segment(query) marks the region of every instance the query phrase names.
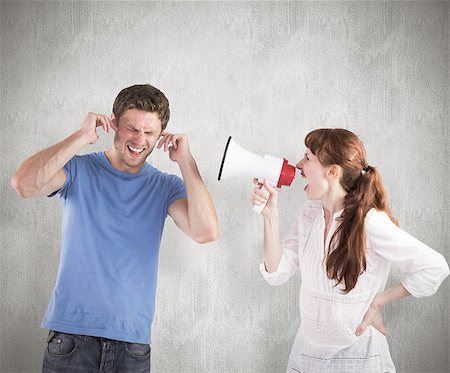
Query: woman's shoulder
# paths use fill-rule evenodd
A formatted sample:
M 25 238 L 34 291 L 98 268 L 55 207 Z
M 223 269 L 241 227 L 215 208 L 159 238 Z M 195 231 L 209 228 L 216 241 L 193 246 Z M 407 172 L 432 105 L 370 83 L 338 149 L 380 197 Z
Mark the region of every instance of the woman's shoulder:
M 370 236 L 374 234 L 379 234 L 377 233 L 383 232 L 387 234 L 398 228 L 395 223 L 394 223 L 386 212 L 381 210 L 377 210 L 376 208 L 372 208 L 367 212 L 365 219 L 365 228 L 366 234 Z
M 384 211 L 379 210 L 375 208 L 371 208 L 367 213 L 365 217 L 365 224 L 374 224 L 385 221 L 389 220 L 390 221 L 388 214 Z

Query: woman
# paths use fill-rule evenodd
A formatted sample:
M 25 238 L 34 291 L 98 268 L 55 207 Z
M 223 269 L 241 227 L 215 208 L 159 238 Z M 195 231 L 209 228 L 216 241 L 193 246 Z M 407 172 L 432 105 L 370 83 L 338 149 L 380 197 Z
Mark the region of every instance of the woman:
M 264 181 L 264 185 L 268 192 L 263 191 L 260 184 L 253 189 L 252 200 L 254 204 L 268 203 L 262 212 L 264 223 L 264 262 L 260 267 L 261 272 L 270 285 L 279 285 L 285 282 L 300 268 L 302 275 L 300 298 L 301 325 L 290 354 L 287 371 L 304 373 L 347 372 L 382 373 L 396 371 L 390 355 L 382 318 L 382 306 L 412 294 L 416 297 L 429 296 L 435 293 L 442 282 L 449 274 L 449 268 L 443 256 L 400 229 L 388 206 L 387 197 L 378 170 L 367 164 L 364 146 L 356 135 L 346 129 L 318 129 L 308 134 L 305 139 L 306 151 L 304 157 L 296 166 L 309 184 L 304 188 L 308 200 L 301 208 L 288 236 L 281 246 L 279 238 L 277 203 L 277 191 Z M 404 274 L 402 282 L 384 291 L 391 263 L 398 267 Z

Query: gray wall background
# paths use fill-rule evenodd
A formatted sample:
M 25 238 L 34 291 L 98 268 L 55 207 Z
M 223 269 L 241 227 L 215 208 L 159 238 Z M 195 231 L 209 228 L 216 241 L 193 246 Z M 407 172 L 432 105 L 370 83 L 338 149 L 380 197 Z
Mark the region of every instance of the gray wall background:
M 18 199 L 10 185 L 10 177 L 22 160 L 33 153 L 61 140 L 79 128 L 88 110 L 110 114 L 114 98 L 122 87 L 138 83 L 151 83 L 165 92 L 171 102 L 172 114 L 169 131 L 186 133 L 204 179 L 215 201 L 223 230 L 219 242 L 200 246 L 187 239 L 168 219 L 161 250 L 156 316 L 153 329 L 152 372 L 283 372 L 300 321 L 298 308 L 299 274 L 282 287 L 272 288 L 261 277 L 257 268 L 262 256 L 262 220 L 250 209 L 251 180 L 216 180 L 226 139 L 230 134 L 243 146 L 258 154 L 273 154 L 297 162 L 304 152 L 303 137 L 315 127 L 344 127 L 355 131 L 366 144 L 370 164 L 380 168 L 394 213 L 403 228 L 449 258 L 448 184 L 449 129 L 449 5 L 448 1 L 398 2 L 167 2 L 163 3 L 101 2 L 0 2 L 1 81 L 0 234 L 0 372 L 39 372 L 47 332 L 39 328 L 56 277 L 60 240 L 60 211 L 57 199 Z M 400 373 L 449 372 L 449 284 L 448 279 L 433 298 L 400 300 L 384 309 L 392 356 Z M 285 234 L 298 207 L 305 200 L 300 182 L 282 191 L 280 198 L 281 232 Z M 163 152 L 155 151 L 148 160 L 162 170 L 179 174 L 178 169 Z M 113 136 L 102 133 L 99 143 L 84 150 L 90 152 L 108 148 Z M 397 282 L 401 275 L 393 268 L 389 284 Z

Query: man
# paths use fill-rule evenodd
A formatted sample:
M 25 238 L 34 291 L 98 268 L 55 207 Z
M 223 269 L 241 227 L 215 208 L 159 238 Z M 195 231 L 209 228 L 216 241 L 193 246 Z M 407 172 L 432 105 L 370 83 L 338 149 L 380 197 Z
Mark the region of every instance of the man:
M 164 131 L 170 116 L 169 103 L 164 94 L 150 85 L 136 85 L 123 89 L 114 101 L 112 116 L 89 113 L 80 129 L 61 142 L 41 151 L 24 161 L 12 178 L 12 185 L 21 197 L 58 195 L 63 207 L 63 231 L 59 270 L 55 287 L 41 326 L 50 330 L 43 362 L 43 372 L 150 372 L 150 335 L 154 312 L 159 246 L 166 216 L 170 215 L 180 229 L 200 244 L 216 240 L 219 233 L 218 220 L 213 202 L 202 180 L 188 145 L 187 137 Z M 170 159 L 179 165 L 184 181 L 178 177 L 161 172 L 145 161 L 155 146 L 169 152 Z M 77 156 L 78 152 L 88 144 L 95 144 L 98 138 L 97 126 L 108 132 L 115 131 L 113 144 L 107 151 Z

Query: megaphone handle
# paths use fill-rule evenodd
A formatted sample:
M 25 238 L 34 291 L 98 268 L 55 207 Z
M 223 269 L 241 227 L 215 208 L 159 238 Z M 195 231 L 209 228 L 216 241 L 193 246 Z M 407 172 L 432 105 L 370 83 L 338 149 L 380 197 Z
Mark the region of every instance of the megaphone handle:
M 265 207 L 267 203 L 266 201 L 266 203 L 259 205 L 253 205 L 253 210 L 258 213 L 261 214 L 261 213 Z M 263 186 L 262 185 L 261 190 L 268 193 L 267 189 Z M 261 183 L 264 181 L 259 179 L 257 180 Z M 270 184 L 272 184 L 271 182 Z
M 253 205 L 253 210 L 258 213 L 261 214 L 261 213 L 265 207 L 267 203 L 266 201 L 266 203 L 259 205 Z

